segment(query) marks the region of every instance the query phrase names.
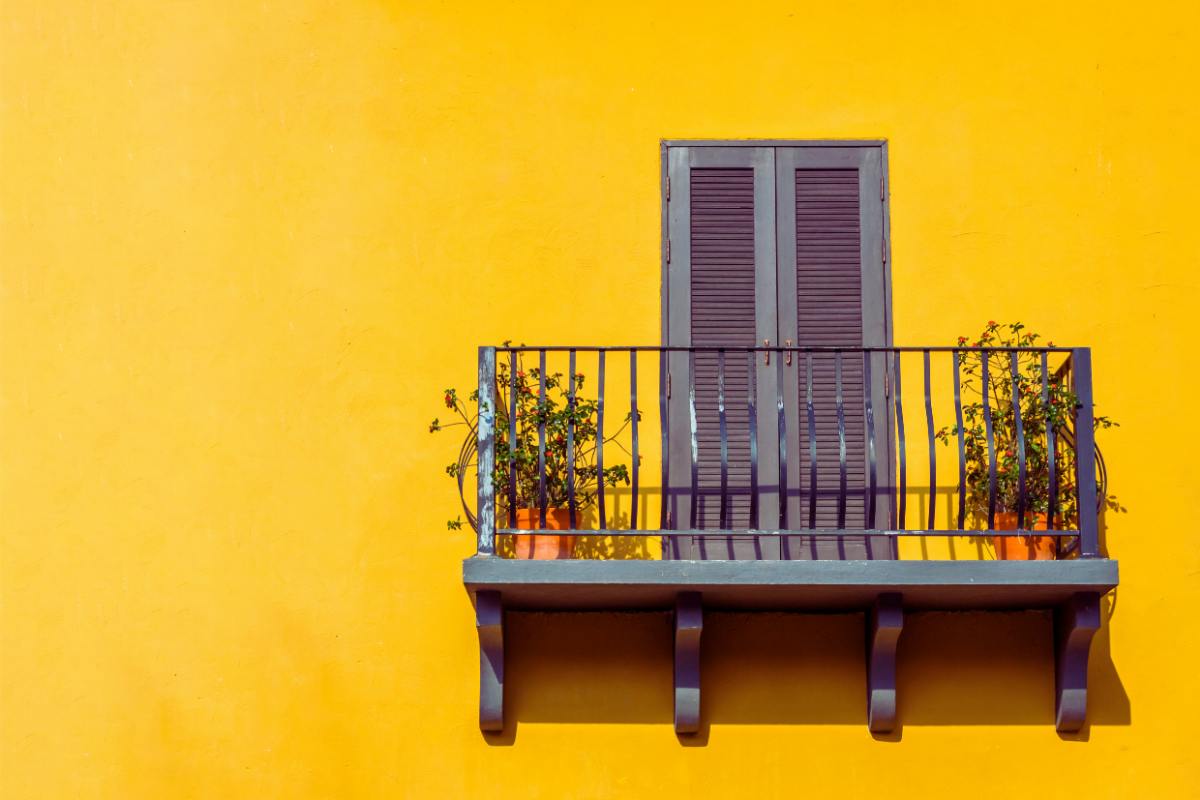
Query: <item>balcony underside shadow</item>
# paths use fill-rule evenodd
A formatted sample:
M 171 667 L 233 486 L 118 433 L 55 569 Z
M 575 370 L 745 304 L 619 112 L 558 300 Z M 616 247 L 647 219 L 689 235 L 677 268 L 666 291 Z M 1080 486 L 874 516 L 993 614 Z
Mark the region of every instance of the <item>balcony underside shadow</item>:
M 668 613 L 558 613 L 508 612 L 506 619 L 506 728 L 485 738 L 494 745 L 513 744 L 521 724 L 661 724 L 664 736 L 673 736 L 672 619 Z M 864 614 L 706 613 L 702 643 L 700 733 L 678 738 L 684 746 L 702 746 L 725 725 L 852 725 L 867 730 Z M 1054 645 L 1052 615 L 1044 611 L 1023 612 L 909 613 L 899 647 L 898 680 L 899 728 L 882 739 L 899 740 L 905 725 L 1054 725 Z M 1093 642 L 1089 675 L 1089 725 L 1128 725 L 1131 718 L 1130 702 L 1109 653 L 1107 623 Z M 1064 738 L 1087 739 L 1088 729 Z

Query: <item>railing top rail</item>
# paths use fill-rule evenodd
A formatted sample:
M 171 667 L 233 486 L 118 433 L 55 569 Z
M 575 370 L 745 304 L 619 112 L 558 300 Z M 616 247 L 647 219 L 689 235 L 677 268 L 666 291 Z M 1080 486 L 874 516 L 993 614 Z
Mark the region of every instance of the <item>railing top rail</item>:
M 560 345 L 522 345 L 518 346 L 498 345 L 494 347 L 498 353 L 523 352 L 605 352 L 609 351 L 628 352 L 810 352 L 818 353 L 855 352 L 908 353 L 938 352 L 1035 353 L 1069 353 L 1087 348 L 1056 346 L 1002 347 L 946 346 L 805 346 L 801 345 L 783 346 L 673 346 L 637 345 L 630 346 Z

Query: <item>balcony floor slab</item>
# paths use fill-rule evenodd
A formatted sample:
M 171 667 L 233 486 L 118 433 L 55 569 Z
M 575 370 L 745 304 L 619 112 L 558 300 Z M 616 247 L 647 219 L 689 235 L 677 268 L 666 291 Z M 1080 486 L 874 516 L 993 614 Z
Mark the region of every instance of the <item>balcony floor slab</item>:
M 706 610 L 855 611 L 870 609 L 881 593 L 900 593 L 905 610 L 1005 610 L 1058 607 L 1080 592 L 1105 594 L 1118 584 L 1118 563 L 1109 559 L 1077 559 L 1057 561 L 749 561 L 568 560 L 538 561 L 476 556 L 463 560 L 463 582 L 472 597 L 480 590 L 498 591 L 507 610 L 672 610 L 681 592 L 699 592 Z

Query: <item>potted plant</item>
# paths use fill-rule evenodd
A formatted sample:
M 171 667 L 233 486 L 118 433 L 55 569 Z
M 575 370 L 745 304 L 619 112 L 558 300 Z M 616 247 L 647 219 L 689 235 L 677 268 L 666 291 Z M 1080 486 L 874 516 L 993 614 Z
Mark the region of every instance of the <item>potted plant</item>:
M 948 446 L 952 438 L 962 434 L 966 461 L 966 510 L 973 519 L 986 528 L 989 510 L 989 457 L 982 394 L 987 392 L 996 458 L 995 530 L 1018 530 L 1019 459 L 1013 399 L 1013 377 L 1010 352 L 986 353 L 957 353 L 962 377 L 963 426 L 943 427 L 935 436 Z M 1072 440 L 1077 398 L 1061 374 L 1049 374 L 1045 401 L 1042 396 L 1042 366 L 1039 352 L 1018 352 L 1016 380 L 1024 439 L 1025 468 L 1025 530 L 1047 530 L 1050 499 L 1050 464 L 1055 464 L 1057 488 L 1055 529 L 1077 528 L 1079 517 L 1075 487 L 1075 456 L 1073 448 L 1059 445 Z M 1043 560 L 1056 558 L 1057 538 L 1050 536 L 991 537 L 998 560 Z M 967 337 L 958 338 L 958 346 L 1008 348 L 1037 346 L 1040 335 L 1026 331 L 1023 323 L 1000 324 L 990 320 L 979 337 L 970 345 Z M 1106 429 L 1118 425 L 1106 416 L 1094 416 L 1093 429 Z M 1056 453 L 1048 451 L 1046 432 L 1049 423 L 1057 435 Z M 1102 495 L 1102 501 L 1112 510 L 1122 510 L 1114 496 Z M 988 369 L 986 385 L 983 379 L 983 361 L 986 356 Z
M 510 442 L 510 415 L 513 378 L 505 361 L 497 365 L 496 385 L 495 466 L 492 475 L 499 527 L 510 527 L 510 466 L 516 465 L 515 528 L 525 530 L 540 529 L 539 425 L 545 423 L 546 530 L 570 530 L 568 478 L 568 430 L 573 420 L 576 527 L 595 504 L 597 480 L 603 480 L 607 487 L 630 482 L 627 465 L 604 466 L 602 474 L 596 464 L 597 445 L 597 400 L 583 397 L 584 374 L 547 373 L 545 402 L 539 402 L 541 374 L 539 366 L 526 369 L 519 357 L 515 379 L 517 436 Z M 457 460 L 446 467 L 446 473 L 458 482 L 461 497 L 466 473 L 476 465 L 477 391 L 471 392 L 464 404 L 455 389 L 446 389 L 443 400 L 446 407 L 455 413 L 457 420 L 446 424 L 435 418 L 429 427 L 430 433 L 461 426 L 467 429 Z M 498 550 L 522 559 L 546 559 L 571 558 L 575 536 L 518 534 L 498 543 Z M 627 413 L 623 424 L 600 445 L 614 442 L 631 420 Z M 463 498 L 463 506 L 469 524 L 474 528 L 475 520 Z M 463 527 L 461 516 L 447 523 L 450 530 Z

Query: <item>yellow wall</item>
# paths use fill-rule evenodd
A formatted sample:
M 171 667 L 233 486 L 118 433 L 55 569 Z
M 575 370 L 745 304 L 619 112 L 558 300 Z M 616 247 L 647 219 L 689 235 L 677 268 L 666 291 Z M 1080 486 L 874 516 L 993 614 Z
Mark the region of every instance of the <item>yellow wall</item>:
M 2 796 L 16 798 L 763 796 L 785 792 L 938 796 L 972 783 L 974 796 L 1197 796 L 1200 779 L 1194 734 L 1200 558 L 1189 514 L 1200 502 L 1191 429 L 1181 425 L 1195 396 L 1196 216 L 1200 18 L 1193 3 L 724 3 L 544 5 L 390 2 L 71 2 L 6 0 L 0 25 L 0 356 L 3 566 Z M 1052 730 L 1049 622 L 1040 614 L 913 618 L 901 651 L 901 735 L 875 741 L 864 726 L 860 620 L 851 616 L 782 619 L 714 618 L 706 635 L 706 740 L 680 744 L 670 728 L 670 656 L 666 617 L 515 619 L 509 700 L 517 731 L 486 741 L 475 728 L 477 664 L 472 612 L 458 576 L 471 539 L 444 530 L 456 498 L 442 471 L 454 445 L 425 433 L 445 385 L 469 386 L 476 344 L 512 337 L 529 341 L 654 342 L 658 333 L 659 139 L 663 137 L 888 137 L 891 160 L 896 340 L 944 343 L 989 319 L 1020 318 L 1062 342 L 1093 345 L 1099 406 L 1124 424 L 1101 440 L 1128 515 L 1110 521 L 1109 542 L 1123 569 L 1119 603 L 1094 652 L 1094 724 L 1085 736 L 1063 739 Z

